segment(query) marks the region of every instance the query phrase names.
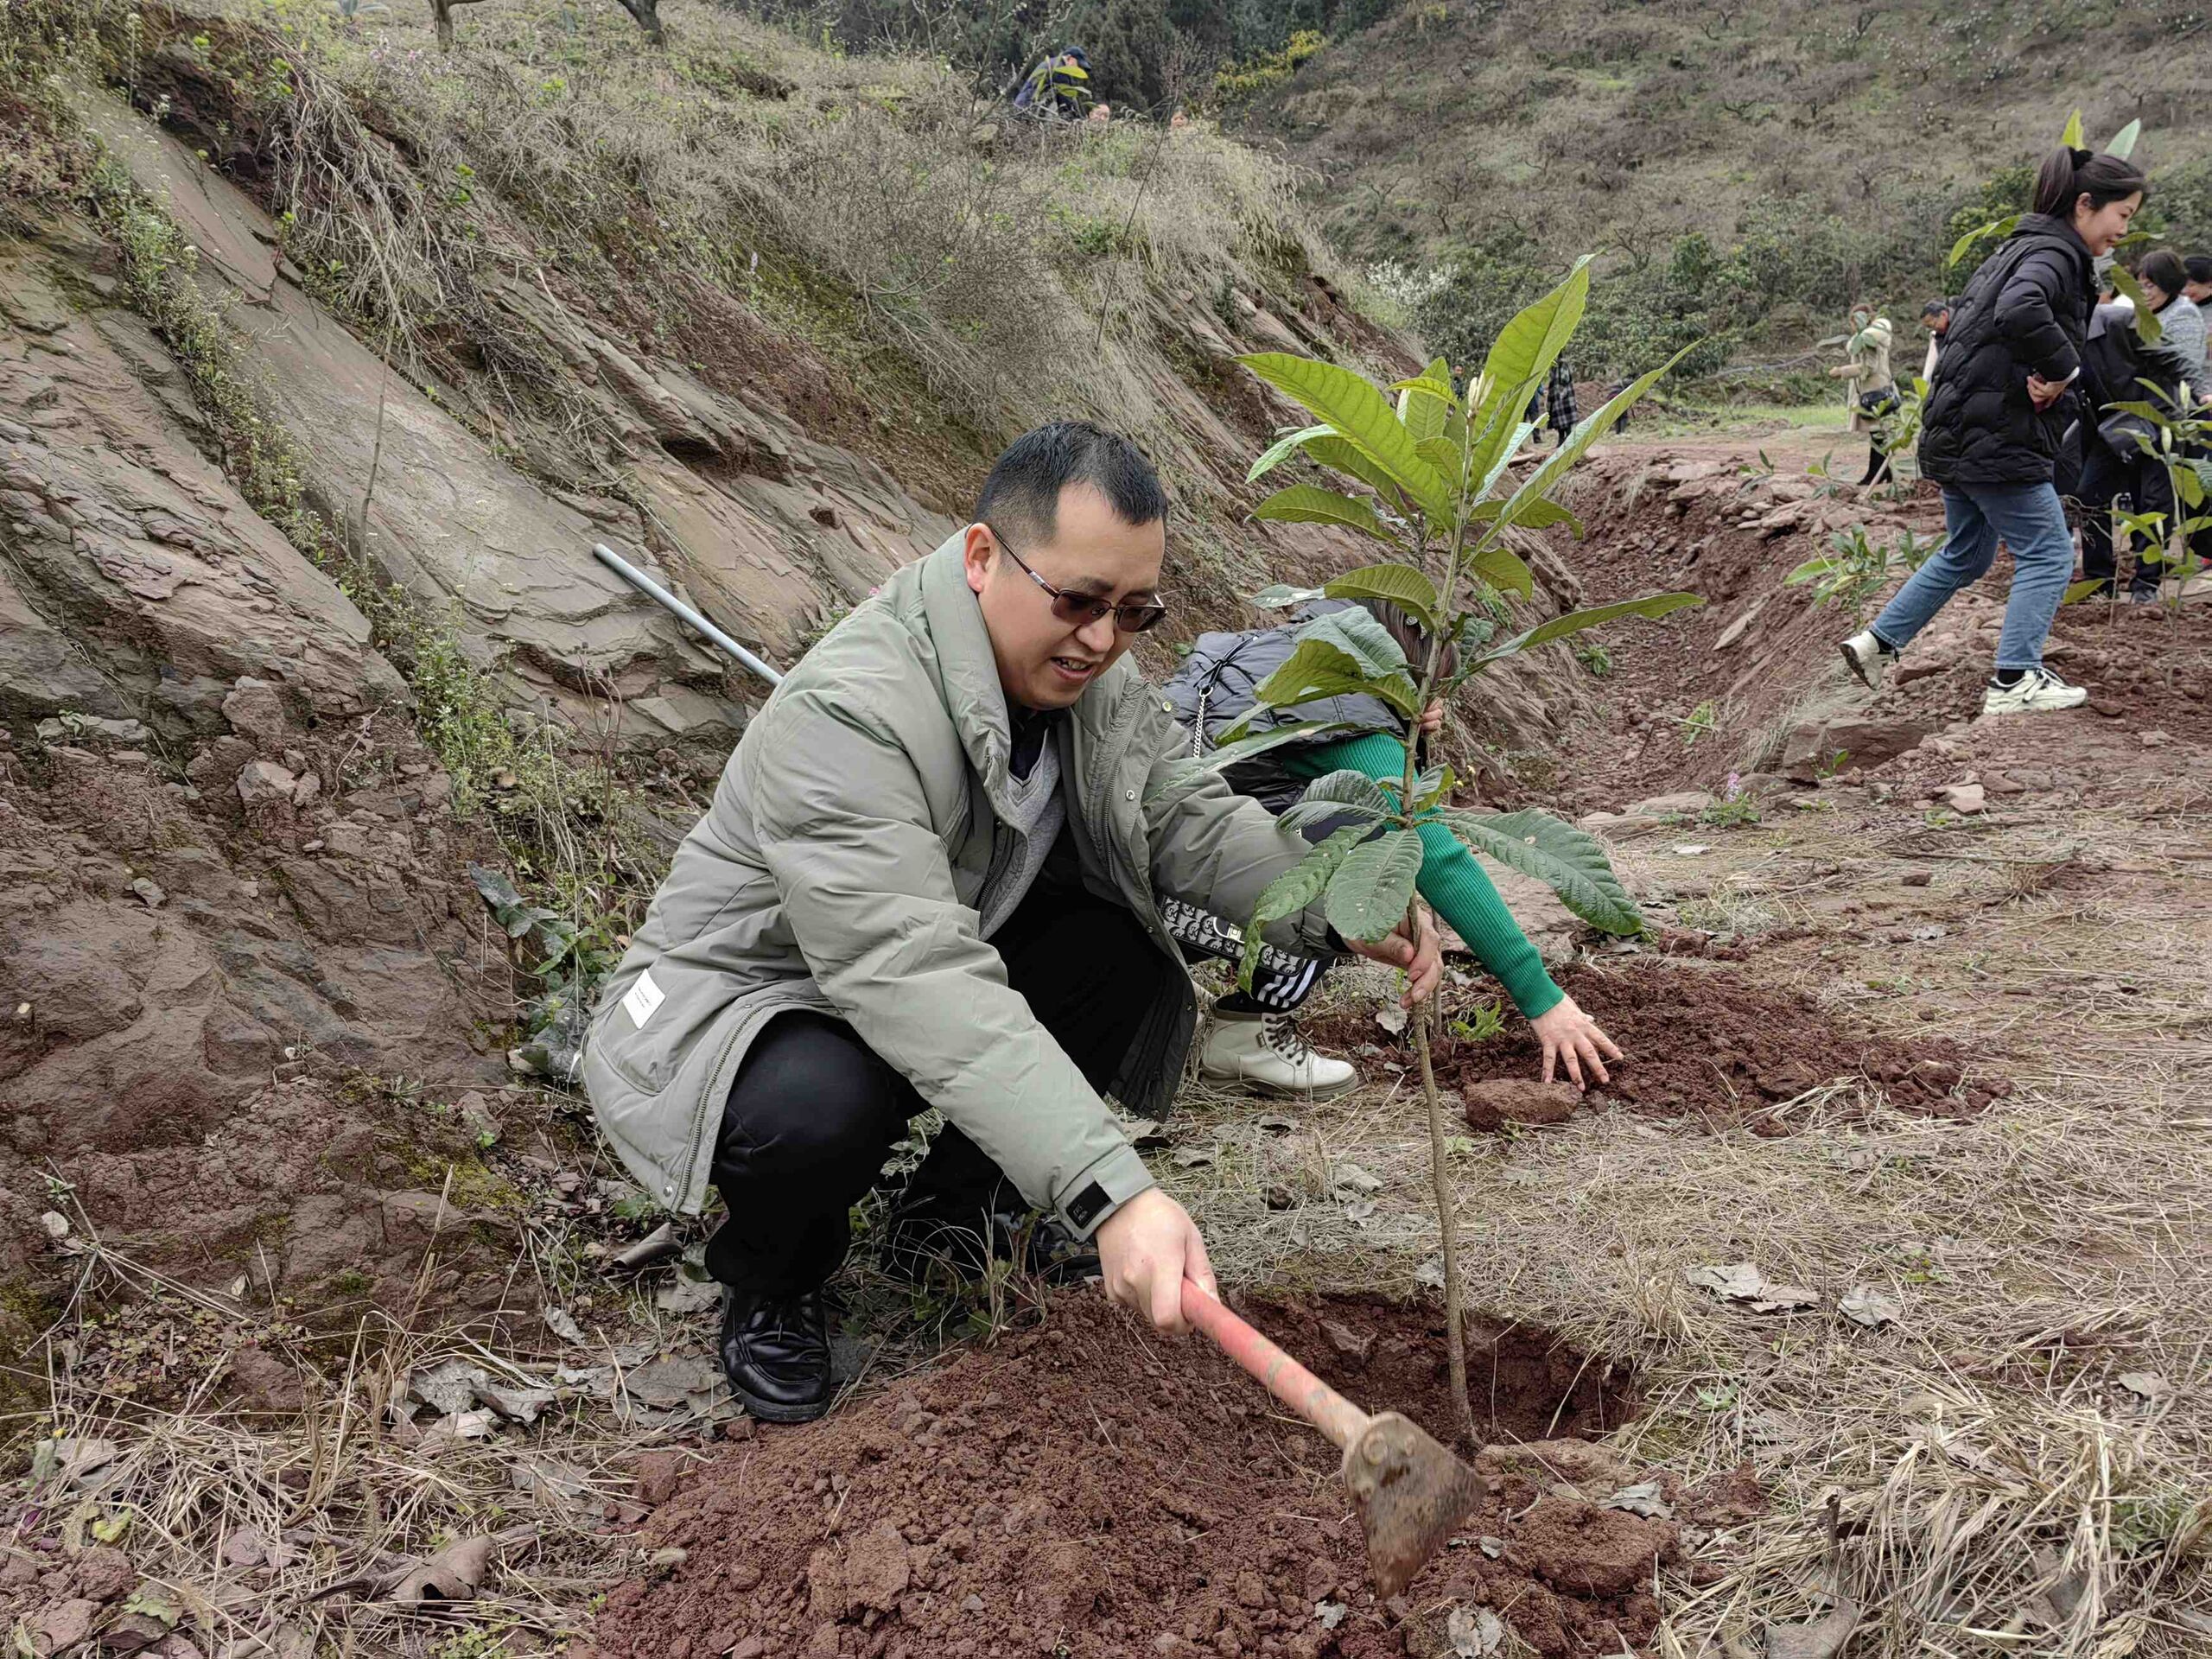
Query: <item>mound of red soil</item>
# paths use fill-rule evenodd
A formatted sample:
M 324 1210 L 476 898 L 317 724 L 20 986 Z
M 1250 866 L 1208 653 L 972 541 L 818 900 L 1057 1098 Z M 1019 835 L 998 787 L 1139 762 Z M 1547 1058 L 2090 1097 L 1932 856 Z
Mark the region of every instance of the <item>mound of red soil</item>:
M 1658 1611 L 1649 1592 L 1654 1567 L 1680 1553 L 1676 1528 L 1554 1494 L 1532 1505 L 1526 1484 L 1510 1482 L 1465 1524 L 1467 1546 L 1444 1551 L 1393 1611 L 1371 1597 L 1359 1527 L 1335 1478 L 1337 1454 L 1201 1341 L 1170 1346 L 1086 1294 L 1056 1301 L 1038 1327 L 801 1429 L 770 1429 L 726 1453 L 646 1522 L 645 1545 L 687 1552 L 666 1578 L 634 1580 L 613 1592 L 594 1636 L 608 1659 L 702 1659 L 710 1655 L 975 1656 L 1046 1652 L 1083 1656 L 1220 1654 L 1382 1656 L 1446 1651 L 1431 1611 L 1452 1599 L 1491 1607 L 1528 1644 L 1545 1654 L 1616 1654 L 1649 1637 Z M 1247 1308 L 1362 1404 L 1395 1407 L 1444 1427 L 1440 1319 L 1427 1309 L 1333 1298 Z M 1573 1351 L 1526 1331 L 1474 1334 L 1474 1396 L 1498 1412 L 1491 1433 L 1517 1440 L 1618 1421 L 1623 1394 Z
M 1611 1082 L 1592 1091 L 1646 1116 L 1700 1116 L 1719 1128 L 1747 1123 L 1762 1133 L 1787 1133 L 1789 1122 L 1767 1109 L 1836 1078 L 1864 1077 L 1878 1084 L 1902 1110 L 1957 1118 L 1977 1113 L 2010 1088 L 2006 1079 L 1972 1069 L 1958 1046 L 1941 1039 L 1904 1039 L 1848 1033 L 1804 995 L 1751 985 L 1734 974 L 1653 963 L 1617 967 L 1580 966 L 1560 977 L 1560 984 L 1621 1047 L 1626 1058 L 1609 1065 Z M 1451 1046 L 1440 1059 L 1440 1081 L 1459 1089 L 1497 1077 L 1533 1077 L 1541 1071 L 1541 1046 L 1524 1023 L 1478 1046 Z

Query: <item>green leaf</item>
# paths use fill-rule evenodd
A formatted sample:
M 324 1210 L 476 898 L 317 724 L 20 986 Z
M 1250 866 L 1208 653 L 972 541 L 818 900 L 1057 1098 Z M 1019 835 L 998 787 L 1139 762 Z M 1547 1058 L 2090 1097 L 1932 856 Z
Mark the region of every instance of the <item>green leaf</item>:
M 1583 534 L 1582 524 L 1576 515 L 1555 501 L 1543 499 L 1529 504 L 1520 521 L 1522 527 L 1533 530 L 1548 528 L 1559 524 L 1567 524 L 1578 538 Z M 1494 523 L 1506 505 L 1503 500 L 1492 499 L 1478 503 L 1470 514 L 1470 523 L 1486 524 Z
M 2143 131 L 2140 118 L 2130 121 L 2104 145 L 2104 152 L 2121 160 L 2129 159 Z
M 1333 435 L 1334 429 L 1325 424 L 1316 424 L 1288 432 L 1281 437 L 1257 458 L 1248 473 L 1247 482 L 1254 482 L 1298 453 L 1313 439 Z
M 1268 709 L 1290 707 L 1329 697 L 1367 694 L 1382 699 L 1410 719 L 1417 690 L 1403 671 L 1402 655 L 1398 672 L 1370 673 L 1358 658 L 1329 639 L 1301 638 L 1289 658 L 1256 689 L 1254 708 L 1231 730 L 1231 736 L 1240 735 L 1249 721 Z M 1381 626 L 1368 616 L 1365 620 L 1381 632 Z
M 1562 614 L 1514 637 L 1483 654 L 1481 662 L 1487 664 L 1627 616 L 1660 618 L 1675 610 L 1703 604 L 1702 597 L 1685 591 L 1648 595 Z
M 2060 145 L 2072 149 L 2085 148 L 2082 112 L 2077 107 L 2073 111 L 2059 140 Z
M 1244 933 L 1244 948 L 1239 968 L 1238 984 L 1248 990 L 1264 943 L 1263 930 L 1267 924 L 1306 909 L 1324 893 L 1332 876 L 1369 831 L 1365 825 L 1353 825 L 1335 832 L 1262 891 Z
M 2105 579 L 2092 577 L 2074 582 L 2066 588 L 2061 601 L 2062 606 L 2076 604 L 2094 595 L 2105 584 Z
M 2116 289 L 2133 302 L 2134 308 L 2133 327 L 2145 344 L 2157 345 L 2163 337 L 2163 325 L 2151 307 L 2134 274 L 2116 263 L 2109 268 L 2108 276 Z
M 1824 576 L 1838 568 L 1839 562 L 1834 556 L 1823 555 L 1807 560 L 1791 570 L 1784 578 L 1785 585 L 1799 585 Z
M 1422 864 L 1423 849 L 1417 831 L 1397 829 L 1358 844 L 1329 880 L 1324 900 L 1330 925 L 1345 938 L 1370 944 L 1385 937 L 1405 918 Z
M 1384 677 L 1404 671 L 1408 665 L 1405 650 L 1383 624 L 1365 608 L 1354 604 L 1328 612 L 1303 626 L 1296 637 L 1302 642 L 1315 642 L 1331 646 L 1350 656 L 1357 664 L 1357 672 L 1369 677 Z
M 1471 563 L 1471 571 L 1499 593 L 1526 599 L 1533 594 L 1533 575 L 1527 563 L 1501 542 L 1479 550 Z
M 1364 501 L 1308 484 L 1287 486 L 1266 499 L 1253 509 L 1253 518 L 1277 522 L 1329 524 L 1346 527 L 1380 540 L 1390 541 L 1389 532 L 1376 518 L 1373 509 Z
M 1486 389 L 1478 415 L 1483 418 L 1482 440 L 1475 447 L 1470 470 L 1474 477 L 1494 480 L 1502 454 L 1516 451 L 1527 436 L 1514 437 L 1532 389 L 1547 373 L 1573 335 L 1586 308 L 1592 255 L 1580 256 L 1560 286 L 1524 308 L 1501 330 L 1486 358 L 1483 372 Z
M 1425 630 L 1434 631 L 1441 600 L 1432 580 L 1416 567 L 1401 563 L 1384 563 L 1362 567 L 1328 580 L 1321 591 L 1326 597 L 1352 601 L 1379 600 L 1395 603 L 1414 616 Z
M 1947 269 L 1957 265 L 1976 243 L 1991 237 L 2001 238 L 2009 236 L 2017 226 L 2022 215 L 2013 214 L 1969 231 L 1955 242 L 1944 262 Z
M 1468 846 L 1504 865 L 1547 883 L 1573 913 L 1605 932 L 1625 936 L 1642 931 L 1642 915 L 1612 869 L 1601 845 L 1585 831 L 1540 810 L 1527 809 L 1514 813 L 1489 815 L 1447 810 L 1442 816 L 1448 827 Z
M 1433 359 L 1420 376 L 1394 384 L 1391 389 L 1398 393 L 1397 411 L 1400 419 L 1417 442 L 1443 435 L 1447 421 L 1456 406 L 1448 364 L 1443 358 Z
M 1386 469 L 1355 444 L 1330 429 L 1326 435 L 1313 439 L 1306 446 L 1307 454 L 1317 462 L 1367 484 L 1376 492 L 1385 505 L 1395 512 L 1403 512 L 1404 494 Z
M 1433 518 L 1448 520 L 1452 505 L 1442 478 L 1418 454 L 1413 436 L 1401 423 L 1382 394 L 1370 382 L 1348 370 L 1312 359 L 1276 353 L 1248 354 L 1238 359 L 1263 380 L 1327 423 L 1373 459 Z
M 1524 308 L 1503 327 L 1486 357 L 1483 373 L 1491 385 L 1485 406 L 1500 398 L 1526 398 L 1532 385 L 1547 374 L 1574 333 L 1586 308 L 1592 255 L 1579 257 L 1557 288 Z
M 1357 730 L 1357 722 L 1314 721 L 1283 724 L 1268 731 L 1228 741 L 1200 754 L 1184 757 L 1172 763 L 1171 786 L 1177 786 L 1286 745 L 1334 737 Z
M 1416 444 L 1416 452 L 1433 467 L 1446 482 L 1447 486 L 1456 489 L 1460 477 L 1462 458 L 1457 447 L 1440 435 L 1422 438 Z
M 1346 767 L 1326 774 L 1313 781 L 1301 798 L 1301 803 L 1322 803 L 1359 809 L 1382 814 L 1394 810 L 1392 800 L 1381 785 L 1364 772 Z
M 1592 415 L 1578 423 L 1561 443 L 1530 472 L 1506 504 L 1489 535 L 1494 537 L 1498 529 L 1506 524 L 1522 524 L 1522 515 L 1535 502 L 1547 497 L 1555 483 L 1598 440 L 1612 429 L 1624 413 L 1695 346 L 1685 346 L 1662 365 L 1640 377 Z

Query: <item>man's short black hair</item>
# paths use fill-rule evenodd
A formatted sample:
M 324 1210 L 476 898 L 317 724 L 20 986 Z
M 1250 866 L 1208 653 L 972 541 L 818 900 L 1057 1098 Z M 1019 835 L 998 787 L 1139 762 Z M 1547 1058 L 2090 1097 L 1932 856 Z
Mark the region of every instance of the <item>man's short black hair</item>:
M 2202 283 L 2212 283 L 2212 255 L 2196 255 L 2188 257 L 2184 263 L 2188 281 Z
M 1937 298 L 1926 302 L 1922 308 L 1921 314 L 1923 317 L 1932 317 L 1944 314 L 1952 308 L 1950 301 L 1946 298 Z
M 1034 429 L 1019 437 L 996 461 L 983 486 L 976 517 L 1027 547 L 1051 542 L 1057 530 L 1057 507 L 1063 490 L 1071 484 L 1088 484 L 1103 494 L 1123 523 L 1136 527 L 1166 520 L 1168 502 L 1158 474 L 1144 454 L 1128 439 L 1087 422 L 1055 422 Z

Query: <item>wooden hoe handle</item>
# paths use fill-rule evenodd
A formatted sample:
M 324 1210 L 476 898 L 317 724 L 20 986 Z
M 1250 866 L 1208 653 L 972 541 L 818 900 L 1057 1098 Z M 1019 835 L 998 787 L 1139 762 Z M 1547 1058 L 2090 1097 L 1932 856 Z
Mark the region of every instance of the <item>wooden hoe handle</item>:
M 1349 1451 L 1373 1420 L 1241 1318 L 1186 1278 L 1181 1283 L 1181 1310 L 1185 1320 L 1211 1339 L 1227 1356 L 1266 1387 L 1271 1394 L 1344 1450 Z

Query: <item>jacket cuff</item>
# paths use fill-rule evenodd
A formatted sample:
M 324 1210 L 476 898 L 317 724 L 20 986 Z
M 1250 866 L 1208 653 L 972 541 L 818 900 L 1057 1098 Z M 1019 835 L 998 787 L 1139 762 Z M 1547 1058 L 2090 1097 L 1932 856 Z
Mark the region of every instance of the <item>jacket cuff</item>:
M 1103 1222 L 1129 1199 L 1157 1184 L 1135 1150 L 1124 1143 L 1106 1154 L 1068 1182 L 1055 1197 L 1054 1211 L 1077 1239 L 1089 1239 Z

